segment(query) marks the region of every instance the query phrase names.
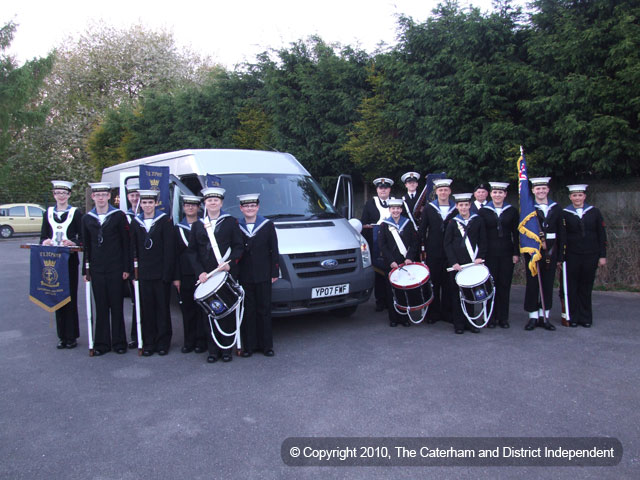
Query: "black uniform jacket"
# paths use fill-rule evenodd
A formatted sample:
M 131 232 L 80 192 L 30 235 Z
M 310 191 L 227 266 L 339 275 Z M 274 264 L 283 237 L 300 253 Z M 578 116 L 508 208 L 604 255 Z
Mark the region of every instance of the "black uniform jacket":
M 492 202 L 488 202 L 484 207 L 479 210 L 478 214 L 483 220 L 485 224 L 488 244 L 488 256 L 492 257 L 515 256 L 519 256 L 519 234 L 518 230 L 519 218 L 519 214 L 518 210 L 509 204 L 503 204 L 503 209 L 499 217 Z
M 132 254 L 138 261 L 138 276 L 140 280 L 162 280 L 166 282 L 172 281 L 175 262 L 174 229 L 169 216 L 156 210 L 156 214 L 148 233 L 145 227 L 144 218 L 144 213 L 140 213 L 131 223 L 132 243 Z
M 476 214 L 472 214 L 467 221 L 466 226 L 464 221 L 459 215 L 449 222 L 445 235 L 444 244 L 448 265 L 452 266 L 457 263 L 461 265 L 470 263 L 474 260 L 469 253 L 465 242 L 465 238 L 469 238 L 472 250 L 477 252 L 474 258 L 486 258 L 487 250 L 487 241 L 485 225 L 481 217 Z
M 420 242 L 424 243 L 427 258 L 432 257 L 441 258 L 445 257 L 444 248 L 444 238 L 446 227 L 450 222 L 458 213 L 454 203 L 450 201 L 449 212 L 443 222 L 438 204 L 437 199 L 432 202 L 427 203 L 422 211 L 421 220 L 418 234 Z
M 599 258 L 606 258 L 606 249 L 607 243 L 606 232 L 603 218 L 601 213 L 598 208 L 585 204 L 583 210 L 583 215 L 581 219 L 573 205 L 565 208 L 563 213 L 566 224 L 566 249 L 567 253 L 578 254 L 591 254 L 598 253 Z
M 414 209 L 420 194 L 419 192 L 416 192 L 411 200 L 409 193 L 406 193 L 402 198 L 408 208 L 411 215 L 413 215 Z
M 566 230 L 562 208 L 557 203 L 553 202 L 549 204 L 548 212 L 546 216 L 538 204 L 535 205 L 537 211 L 537 215 L 540 227 L 546 242 L 547 250 L 541 249 L 542 261 L 547 263 L 560 262 L 564 261 L 564 251 L 566 243 Z
M 214 235 L 223 259 L 226 255 L 228 250 L 230 251 L 229 256 L 224 260 L 230 260 L 229 266 L 231 274 L 236 277 L 238 272 L 238 268 L 237 264 L 242 255 L 244 247 L 237 220 L 228 214 L 222 213 L 215 222 Z M 191 235 L 189 238 L 189 254 L 195 275 L 198 276 L 202 273 L 208 273 L 215 269 L 218 265 L 205 225 L 205 221 L 209 222 L 208 216 L 194 223 L 191 228 Z
M 411 221 L 405 217 L 401 216 L 399 220 L 399 224 L 395 224 L 391 217 L 384 220 L 380 228 L 380 233 L 378 237 L 380 249 L 384 259 L 386 268 L 390 268 L 390 264 L 394 262 L 401 264 L 407 259 L 414 261 L 418 258 L 418 238 L 417 233 Z M 407 251 L 406 256 L 401 253 L 392 233 L 393 228 L 397 229 L 400 237 Z
M 108 273 L 121 272 L 131 272 L 132 270 L 129 224 L 124 213 L 110 205 L 101 226 L 96 209 L 91 210 L 83 218 L 83 236 L 85 240 L 82 273 L 86 275 L 86 266 L 88 262 L 90 272 Z
M 56 225 L 51 225 L 48 218 L 48 210 L 44 213 L 41 230 L 40 239 L 40 243 L 46 239 L 50 239 L 53 238 L 56 227 L 65 222 L 69 214 L 71 207 L 60 216 L 60 220 L 54 215 L 53 220 Z M 72 220 L 67 229 L 66 237 L 78 245 L 82 245 L 82 219 L 83 215 L 79 209 L 76 209 Z
M 191 226 L 187 221 L 185 216 L 182 221 L 175 226 L 176 265 L 175 263 L 174 279 L 181 279 L 186 275 L 195 275 L 195 274 L 188 249 L 191 232 Z
M 278 243 L 275 225 L 269 220 L 261 216 L 257 216 L 253 230 L 250 234 L 245 219 L 241 219 L 239 223 L 239 228 L 242 234 L 244 249 L 239 265 L 240 269 L 240 281 L 243 283 L 257 283 L 271 281 L 271 278 L 279 278 L 279 256 Z

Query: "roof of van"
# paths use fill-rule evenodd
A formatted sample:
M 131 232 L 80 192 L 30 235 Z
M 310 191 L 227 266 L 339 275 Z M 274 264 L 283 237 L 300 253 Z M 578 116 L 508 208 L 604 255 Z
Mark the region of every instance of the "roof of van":
M 169 166 L 171 174 L 182 175 L 189 173 L 195 173 L 199 175 L 212 174 L 262 173 L 310 175 L 308 171 L 297 161 L 293 155 L 286 153 L 251 150 L 211 149 L 191 149 L 161 154 L 130 161 L 104 169 L 103 178 L 109 174 L 118 172 L 135 170 L 140 165 Z

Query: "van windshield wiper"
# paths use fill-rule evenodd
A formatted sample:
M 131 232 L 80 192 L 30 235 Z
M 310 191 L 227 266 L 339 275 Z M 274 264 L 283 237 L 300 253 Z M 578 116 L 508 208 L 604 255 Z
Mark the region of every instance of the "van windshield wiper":
M 304 217 L 307 215 L 303 214 L 285 213 L 281 214 L 265 215 L 265 217 L 272 220 L 286 218 Z

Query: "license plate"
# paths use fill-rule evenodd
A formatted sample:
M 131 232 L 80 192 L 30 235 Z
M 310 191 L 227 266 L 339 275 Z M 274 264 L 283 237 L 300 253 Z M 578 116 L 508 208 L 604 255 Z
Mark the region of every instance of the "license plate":
M 312 289 L 312 298 L 318 298 L 329 297 L 347 294 L 349 293 L 349 284 L 348 284 L 334 285 L 335 286 L 316 287 Z

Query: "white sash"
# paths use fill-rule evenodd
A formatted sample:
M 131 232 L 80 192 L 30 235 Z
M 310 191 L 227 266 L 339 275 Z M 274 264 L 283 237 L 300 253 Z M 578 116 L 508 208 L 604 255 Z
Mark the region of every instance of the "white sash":
M 394 226 L 389 226 L 389 230 L 391 233 L 402 256 L 406 258 L 407 252 L 407 250 L 399 234 L 398 229 Z
M 379 197 L 375 196 L 377 197 L 373 197 L 375 206 L 378 210 L 380 215 L 379 219 L 376 223 L 379 225 L 387 218 L 390 216 L 390 211 L 388 207 L 384 207 L 381 205 Z
M 213 251 L 218 264 L 219 265 L 223 262 L 230 256 L 231 250 L 229 247 L 226 251 L 224 257 L 222 256 L 217 242 L 214 233 L 215 226 L 218 220 L 221 220 L 221 218 L 216 219 L 216 223 L 212 225 L 212 221 L 207 216 L 203 220 L 204 225 L 208 235 Z
M 466 234 L 465 230 L 461 222 L 460 222 L 456 220 L 457 225 L 460 232 L 465 242 L 465 246 L 469 254 L 472 261 L 472 262 L 475 261 L 478 251 L 478 247 L 477 245 L 474 252 L 474 250 L 471 245 L 469 238 Z
M 63 241 L 68 239 L 67 234 L 67 230 L 71 223 L 72 223 L 74 214 L 77 209 L 76 207 L 72 207 L 68 210 L 68 214 L 66 219 L 61 223 L 56 222 L 54 212 L 55 207 L 48 207 L 48 220 L 51 226 L 52 230 L 52 241 L 54 245 L 58 246 L 62 245 Z

